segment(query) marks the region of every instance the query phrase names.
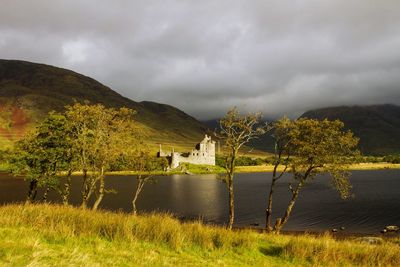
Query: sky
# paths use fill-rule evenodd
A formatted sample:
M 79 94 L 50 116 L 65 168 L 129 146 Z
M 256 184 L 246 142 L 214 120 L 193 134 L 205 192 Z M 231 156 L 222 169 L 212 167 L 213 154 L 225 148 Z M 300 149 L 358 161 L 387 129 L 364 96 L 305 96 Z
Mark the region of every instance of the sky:
M 0 0 L 0 58 L 33 61 L 70 69 L 96 79 L 119 93 L 136 101 L 148 100 L 173 105 L 202 120 L 220 117 L 233 105 L 245 112 L 262 112 L 266 118 L 275 118 L 284 115 L 295 117 L 310 109 L 339 105 L 400 104 L 400 0 L 279 0 L 275 1 L 261 0 L 141 0 L 100 1 L 96 0 Z

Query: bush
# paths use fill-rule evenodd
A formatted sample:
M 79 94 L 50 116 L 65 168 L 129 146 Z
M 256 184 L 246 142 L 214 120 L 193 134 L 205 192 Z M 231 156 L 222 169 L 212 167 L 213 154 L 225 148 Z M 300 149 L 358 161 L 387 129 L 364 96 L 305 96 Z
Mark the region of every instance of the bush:
M 156 157 L 152 157 L 148 164 L 152 166 L 148 167 L 153 171 L 164 171 L 168 165 L 168 161 L 166 158 L 162 157 L 163 158 Z M 121 155 L 116 161 L 111 164 L 110 170 L 113 171 L 125 171 L 130 170 L 130 169 L 124 158 Z M 131 170 L 134 171 L 136 170 Z
M 357 157 L 355 161 L 358 163 L 379 163 L 384 161 L 382 157 L 372 156 L 361 156 Z
M 241 157 L 240 157 L 239 157 L 236 162 L 236 165 L 239 166 L 256 166 L 261 165 L 265 163 L 265 160 L 264 160 L 260 158 Z
M 258 158 L 254 158 L 243 156 L 242 157 L 238 157 L 236 160 L 236 166 L 257 166 L 265 164 L 267 161 L 267 159 Z M 221 167 L 225 167 L 225 157 L 217 155 L 216 158 L 216 165 Z
M 216 160 L 215 158 L 216 164 L 216 166 L 225 167 L 225 157 L 224 157 L 220 155 L 216 155 Z
M 395 163 L 400 163 L 400 155 L 388 155 L 389 156 L 385 156 L 383 159 L 384 162 L 392 163 L 397 164 Z

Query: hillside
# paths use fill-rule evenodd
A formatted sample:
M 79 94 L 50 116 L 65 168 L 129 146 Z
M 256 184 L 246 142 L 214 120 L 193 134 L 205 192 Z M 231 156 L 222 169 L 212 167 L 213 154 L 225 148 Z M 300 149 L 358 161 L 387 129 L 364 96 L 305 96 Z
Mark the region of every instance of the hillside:
M 344 122 L 346 128 L 352 130 L 356 136 L 360 138 L 360 149 L 364 154 L 379 155 L 400 153 L 400 106 L 388 105 L 358 106 L 348 106 L 334 107 L 312 110 L 305 113 L 300 117 L 322 119 L 326 118 L 331 120 L 338 119 Z
M 120 95 L 108 87 L 91 78 L 72 71 L 47 65 L 15 60 L 0 60 L 0 146 L 7 146 L 22 135 L 37 122 L 41 120 L 50 110 L 62 111 L 65 105 L 72 104 L 74 100 L 81 101 L 87 100 L 93 103 L 101 103 L 108 107 L 120 107 L 125 106 L 137 110 L 136 119 L 141 125 L 155 147 L 156 143 L 171 144 L 178 144 L 178 148 L 191 147 L 202 138 L 207 129 L 203 124 L 187 114 L 172 106 L 147 101 L 136 102 Z

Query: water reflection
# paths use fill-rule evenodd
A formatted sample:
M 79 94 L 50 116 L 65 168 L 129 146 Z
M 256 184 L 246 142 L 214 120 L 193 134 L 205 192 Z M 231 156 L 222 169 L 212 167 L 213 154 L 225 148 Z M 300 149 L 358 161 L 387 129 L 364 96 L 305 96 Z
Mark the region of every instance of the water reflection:
M 216 220 L 220 219 L 219 216 L 221 212 L 225 207 L 222 194 L 223 189 L 223 185 L 221 181 L 217 180 L 217 175 L 213 174 L 209 175 L 196 176 L 194 180 L 186 176 L 176 175 L 171 176 L 170 180 L 171 190 L 171 204 L 180 214 L 184 214 L 184 217 L 209 219 Z
M 377 232 L 385 226 L 392 224 L 400 225 L 400 170 L 382 170 L 378 171 L 354 171 L 351 179 L 354 188 L 355 198 L 345 201 L 340 199 L 339 194 L 333 190 L 327 177 L 319 177 L 303 189 L 294 208 L 291 218 L 286 226 L 286 230 L 303 230 L 318 231 L 345 226 L 348 232 Z M 226 185 L 215 175 L 174 175 L 155 177 L 156 182 L 146 184 L 137 204 L 139 211 L 145 212 L 158 211 L 167 211 L 188 218 L 202 218 L 206 221 L 220 223 L 226 222 L 228 215 L 228 203 Z M 258 223 L 263 227 L 268 188 L 271 174 L 261 173 L 253 174 L 238 174 L 235 179 L 235 196 L 236 226 Z M 100 208 L 115 210 L 131 211 L 131 203 L 136 185 L 136 178 L 132 176 L 111 176 L 106 179 L 107 188 L 116 190 L 118 194 L 107 194 Z M 2 174 L 0 178 L 0 203 L 7 203 L 25 200 L 27 185 L 23 180 Z M 282 216 L 290 196 L 288 191 L 289 177 L 285 176 L 277 185 L 274 202 L 274 221 L 277 216 Z M 81 200 L 80 187 L 82 183 L 81 178 L 75 177 L 73 181 L 72 201 L 74 205 L 79 205 Z M 59 197 L 54 193 L 49 196 L 52 201 L 60 201 Z

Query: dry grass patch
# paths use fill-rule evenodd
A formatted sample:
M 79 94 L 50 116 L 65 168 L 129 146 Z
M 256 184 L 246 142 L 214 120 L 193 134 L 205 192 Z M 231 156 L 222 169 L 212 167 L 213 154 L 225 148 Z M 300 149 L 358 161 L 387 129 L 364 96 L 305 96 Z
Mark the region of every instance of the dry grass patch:
M 334 239 L 328 234 L 317 238 L 305 235 L 292 237 L 288 243 L 284 247 L 283 251 L 285 256 L 290 257 L 295 257 L 299 259 L 307 261 L 313 265 L 334 266 L 352 265 L 373 266 L 400 266 L 400 246 L 396 245 L 396 240 L 387 240 L 375 245 L 355 240 L 343 240 L 339 241 Z

